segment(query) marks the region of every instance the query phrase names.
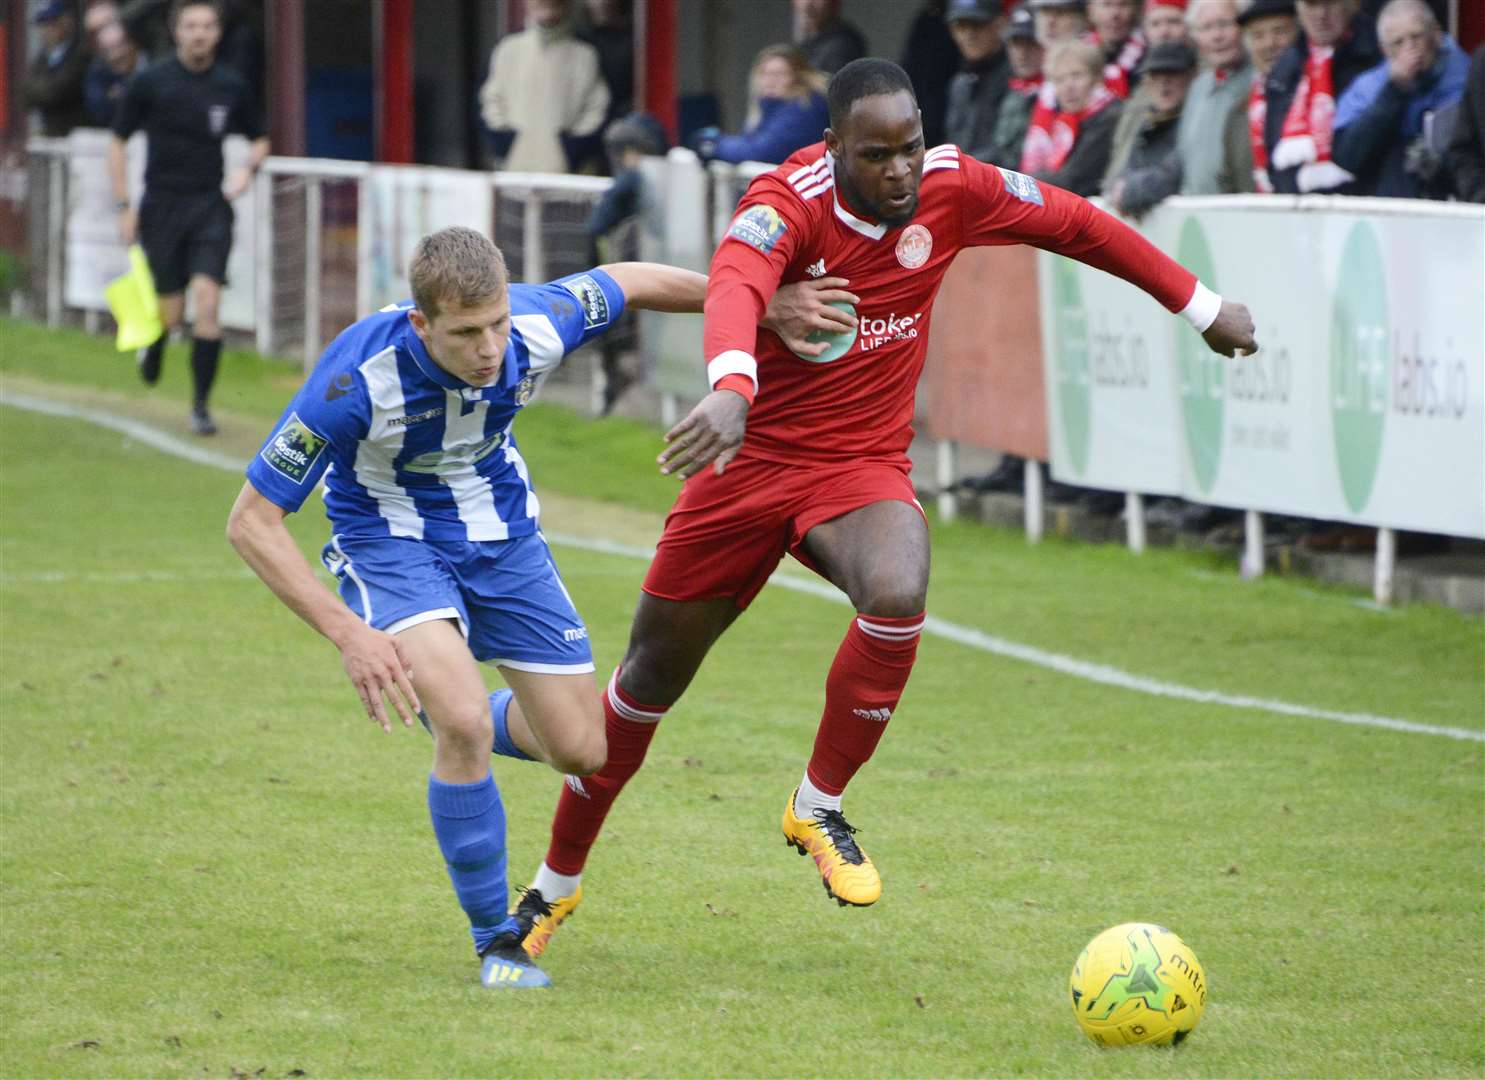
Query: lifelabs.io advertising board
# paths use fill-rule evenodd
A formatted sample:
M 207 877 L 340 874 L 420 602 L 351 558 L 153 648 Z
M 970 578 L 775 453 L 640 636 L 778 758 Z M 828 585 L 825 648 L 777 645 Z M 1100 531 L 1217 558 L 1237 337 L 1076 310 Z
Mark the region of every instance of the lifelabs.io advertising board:
M 1172 494 L 1211 504 L 1485 538 L 1485 280 L 1485 209 L 1372 200 L 1254 198 L 1173 200 L 1145 219 L 1141 231 L 1225 296 L 1245 302 L 1254 314 L 1260 353 L 1231 360 L 1211 353 L 1196 332 L 1128 284 L 1060 257 L 1041 255 L 1041 294 L 1053 472 L 1060 480 L 1102 488 Z

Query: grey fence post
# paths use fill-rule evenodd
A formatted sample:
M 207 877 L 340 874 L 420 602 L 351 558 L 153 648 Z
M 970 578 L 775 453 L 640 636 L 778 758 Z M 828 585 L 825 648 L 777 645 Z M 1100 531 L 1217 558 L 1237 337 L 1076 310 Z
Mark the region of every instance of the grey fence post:
M 1262 576 L 1266 569 L 1265 540 L 1264 520 L 1261 513 L 1255 510 L 1246 510 L 1244 517 L 1244 550 L 1240 567 L 1241 576 L 1245 579 L 1252 579 Z
M 323 210 L 321 177 L 306 177 L 305 296 L 305 309 L 303 335 L 303 368 L 306 373 L 313 369 L 319 353 L 321 313 L 321 236 Z
M 1126 541 L 1129 548 L 1134 554 L 1141 554 L 1145 551 L 1147 542 L 1143 495 L 1138 492 L 1128 492 L 1125 496 L 1125 509 Z
M 1396 557 L 1396 533 L 1393 528 L 1384 526 L 1377 529 L 1374 575 L 1374 598 L 1378 604 L 1391 605 L 1394 598 L 1394 580 Z

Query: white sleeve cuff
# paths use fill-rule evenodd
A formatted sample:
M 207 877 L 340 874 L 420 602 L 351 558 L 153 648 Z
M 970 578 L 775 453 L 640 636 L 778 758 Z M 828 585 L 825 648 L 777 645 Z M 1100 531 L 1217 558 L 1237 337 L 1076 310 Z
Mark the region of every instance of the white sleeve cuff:
M 1217 318 L 1221 308 L 1222 298 L 1198 280 L 1192 296 L 1180 313 L 1198 332 L 1205 332 Z
M 714 389 L 719 381 L 727 375 L 740 374 L 747 376 L 753 382 L 755 393 L 758 385 L 756 361 L 753 356 L 741 350 L 729 350 L 718 355 L 707 364 L 708 385 Z

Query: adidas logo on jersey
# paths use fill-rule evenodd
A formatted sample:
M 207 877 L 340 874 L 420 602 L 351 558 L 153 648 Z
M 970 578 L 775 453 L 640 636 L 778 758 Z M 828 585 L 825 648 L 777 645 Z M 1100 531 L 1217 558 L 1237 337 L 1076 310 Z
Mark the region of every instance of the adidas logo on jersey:
M 853 714 L 864 719 L 885 723 L 889 721 L 891 717 L 891 710 L 886 708 L 865 709 L 861 708 L 854 708 L 852 711 Z
M 806 268 L 806 273 L 812 278 L 819 278 L 824 276 L 827 272 L 823 258 L 821 258 Z

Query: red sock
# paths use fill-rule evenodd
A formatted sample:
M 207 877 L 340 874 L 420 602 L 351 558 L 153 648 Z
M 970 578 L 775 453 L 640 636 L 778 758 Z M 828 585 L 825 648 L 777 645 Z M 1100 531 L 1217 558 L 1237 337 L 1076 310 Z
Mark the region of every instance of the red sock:
M 615 799 L 643 762 L 647 749 L 665 709 L 639 703 L 619 688 L 617 669 L 602 696 L 606 725 L 608 756 L 605 765 L 598 772 L 582 778 L 568 777 L 560 796 L 552 827 L 552 837 L 545 863 L 558 874 L 573 875 L 581 873 L 591 848 Z
M 904 619 L 857 615 L 838 651 L 827 679 L 825 709 L 807 770 L 810 781 L 826 794 L 839 795 L 862 765 L 870 759 L 901 696 L 912 669 L 925 616 L 921 613 Z

